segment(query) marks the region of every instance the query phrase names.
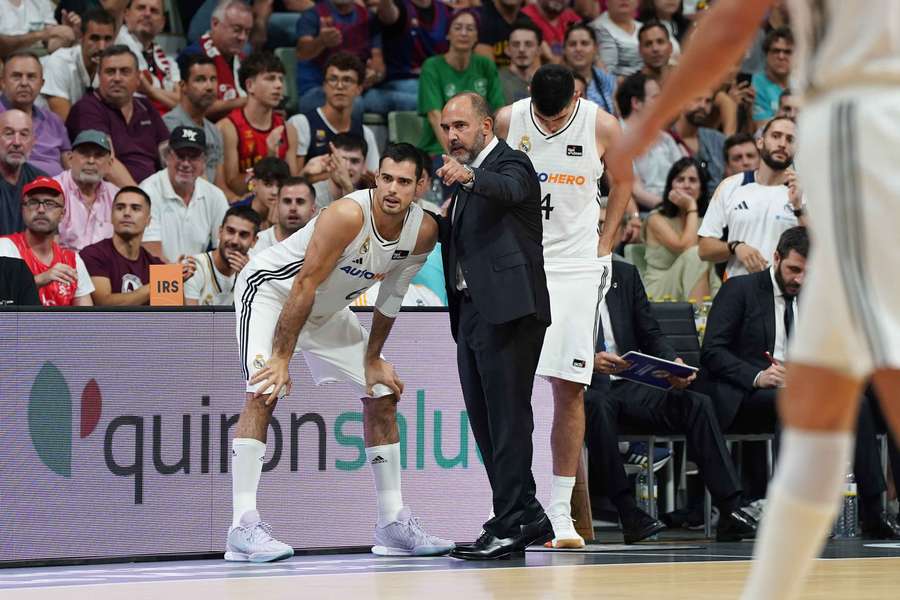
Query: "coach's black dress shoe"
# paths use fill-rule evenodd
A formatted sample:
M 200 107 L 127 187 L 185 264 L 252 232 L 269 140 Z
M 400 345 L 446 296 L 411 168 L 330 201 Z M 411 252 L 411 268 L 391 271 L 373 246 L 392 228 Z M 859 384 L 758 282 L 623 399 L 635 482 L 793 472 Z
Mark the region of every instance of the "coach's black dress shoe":
M 633 513 L 621 516 L 624 541 L 625 544 L 634 544 L 663 530 L 666 529 L 666 525 L 659 520 L 654 518 L 642 510 L 635 508 Z
M 467 560 L 488 560 L 503 559 L 521 555 L 526 547 L 533 544 L 541 544 L 553 538 L 552 525 L 546 515 L 542 514 L 540 518 L 530 523 L 520 526 L 519 535 L 503 538 L 499 538 L 488 532 L 484 532 L 473 545 L 459 545 L 450 553 L 451 557 Z
M 719 522 L 717 527 L 716 538 L 716 542 L 731 542 L 755 538 L 758 524 L 754 518 L 741 507 L 728 513 L 724 513 L 720 514 Z

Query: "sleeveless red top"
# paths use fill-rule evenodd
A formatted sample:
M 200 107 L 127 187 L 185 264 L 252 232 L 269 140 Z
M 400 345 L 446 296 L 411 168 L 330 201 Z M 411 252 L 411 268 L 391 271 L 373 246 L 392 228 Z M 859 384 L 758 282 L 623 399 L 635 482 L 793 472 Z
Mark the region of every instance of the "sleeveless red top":
M 63 263 L 75 269 L 76 265 L 75 252 L 67 249 L 62 249 L 55 241 L 52 246 L 53 256 L 50 266 L 41 262 L 28 245 L 26 239 L 25 232 L 20 232 L 7 236 L 16 246 L 22 259 L 27 265 L 32 274 L 36 276 L 45 272 L 58 263 Z M 78 286 L 60 283 L 55 281 L 38 289 L 38 294 L 42 304 L 46 306 L 72 306 Z
M 266 140 L 272 130 L 285 124 L 283 117 L 276 113 L 272 112 L 272 120 L 270 128 L 266 130 L 259 130 L 252 126 L 246 118 L 242 109 L 238 108 L 228 113 L 228 119 L 232 122 L 236 129 L 238 137 L 238 148 L 239 168 L 242 173 L 251 168 L 261 159 L 268 155 L 268 150 Z M 281 135 L 281 142 L 278 148 L 277 157 L 284 160 L 286 156 L 288 145 L 286 126 Z

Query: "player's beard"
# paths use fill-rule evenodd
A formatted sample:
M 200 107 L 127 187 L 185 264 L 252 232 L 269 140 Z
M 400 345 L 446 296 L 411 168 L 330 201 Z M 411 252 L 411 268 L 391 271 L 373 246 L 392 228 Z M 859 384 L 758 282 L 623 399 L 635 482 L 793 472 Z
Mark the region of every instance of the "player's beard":
M 774 158 L 767 148 L 763 147 L 760 153 L 761 160 L 770 168 L 774 171 L 783 171 L 793 164 L 793 156 L 789 154 L 786 154 L 787 158 L 785 160 L 781 161 Z
M 781 263 L 779 262 L 774 269 L 774 278 L 779 289 L 784 296 L 795 298 L 799 295 L 800 287 L 792 286 L 793 289 L 788 289 L 781 272 Z

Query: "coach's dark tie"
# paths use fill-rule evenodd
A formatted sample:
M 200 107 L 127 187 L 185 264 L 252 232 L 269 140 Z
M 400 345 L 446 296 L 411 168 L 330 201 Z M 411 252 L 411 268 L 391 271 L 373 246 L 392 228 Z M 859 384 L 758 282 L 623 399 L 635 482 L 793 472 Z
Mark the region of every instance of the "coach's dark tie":
M 794 320 L 794 297 L 785 295 L 784 297 L 785 305 L 784 320 L 785 334 L 787 339 L 791 338 Z

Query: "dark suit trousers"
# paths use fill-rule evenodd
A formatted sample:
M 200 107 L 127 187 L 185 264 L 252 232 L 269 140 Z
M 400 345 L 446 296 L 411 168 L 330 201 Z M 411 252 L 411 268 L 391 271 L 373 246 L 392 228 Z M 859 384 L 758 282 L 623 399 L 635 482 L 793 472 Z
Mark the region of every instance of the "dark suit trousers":
M 701 476 L 717 504 L 726 506 L 729 511 L 737 507 L 741 490 L 709 396 L 686 390 L 664 391 L 619 379 L 608 386 L 590 387 L 585 394 L 586 424 L 586 437 L 592 474 L 599 477 L 605 491 L 620 511 L 634 506 L 633 496 L 629 488 L 618 446 L 617 435 L 619 431 L 663 434 L 680 434 L 686 436 L 688 450 L 697 462 Z
M 876 433 L 882 430 L 883 418 L 878 408 L 876 399 L 869 392 L 862 398 L 857 425 L 853 471 L 858 485 L 861 515 L 863 519 L 870 517 L 878 497 L 886 488 L 881 459 Z M 778 433 L 780 428 L 777 416 L 776 401 L 777 389 L 757 389 L 744 399 L 728 431 L 740 433 Z M 745 445 L 743 479 L 751 491 L 751 497 L 763 497 L 766 490 L 765 486 L 768 476 L 764 451 L 757 451 Z M 892 458 L 899 455 L 893 443 L 888 443 Z M 759 446 L 752 442 L 749 446 Z
M 457 352 L 459 375 L 470 424 L 481 454 L 492 490 L 494 517 L 484 524 L 485 531 L 502 538 L 520 534 L 519 526 L 537 520 L 543 513 L 543 509 L 535 497 L 536 487 L 532 472 L 532 453 L 533 415 L 531 401 L 535 373 L 547 325 L 531 315 L 500 325 L 493 325 L 486 321 L 471 301 L 465 300 L 460 304 L 460 318 L 457 336 Z

